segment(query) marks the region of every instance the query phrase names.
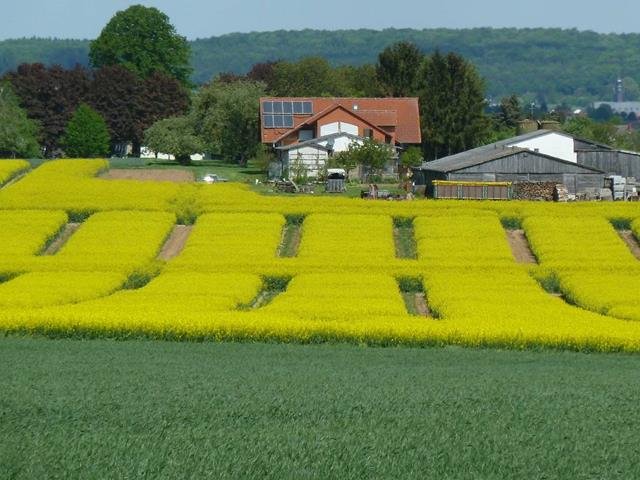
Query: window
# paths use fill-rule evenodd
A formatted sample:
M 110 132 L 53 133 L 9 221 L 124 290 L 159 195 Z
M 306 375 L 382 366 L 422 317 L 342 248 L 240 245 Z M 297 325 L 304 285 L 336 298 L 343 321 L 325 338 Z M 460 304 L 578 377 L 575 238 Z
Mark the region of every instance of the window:
M 373 130 L 370 128 L 364 128 L 364 137 L 367 138 L 372 139 L 373 137 Z
M 294 124 L 294 115 L 311 115 L 313 110 L 311 101 L 262 101 L 262 120 L 264 128 L 293 128 Z

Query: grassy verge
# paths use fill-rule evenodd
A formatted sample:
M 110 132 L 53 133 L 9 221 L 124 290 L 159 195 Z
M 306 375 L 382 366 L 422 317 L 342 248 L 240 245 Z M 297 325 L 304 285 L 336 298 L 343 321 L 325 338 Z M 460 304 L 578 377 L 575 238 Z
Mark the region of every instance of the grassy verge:
M 48 340 L 11 337 L 0 339 L 0 478 L 563 478 L 636 478 L 640 472 L 636 459 L 640 356 L 459 349 L 378 349 L 343 346 L 296 346 L 288 345 Z
M 393 222 L 394 223 L 393 232 L 396 254 L 396 258 L 404 258 L 417 259 L 417 245 L 415 239 L 413 223 L 413 219 L 406 217 L 394 217 Z

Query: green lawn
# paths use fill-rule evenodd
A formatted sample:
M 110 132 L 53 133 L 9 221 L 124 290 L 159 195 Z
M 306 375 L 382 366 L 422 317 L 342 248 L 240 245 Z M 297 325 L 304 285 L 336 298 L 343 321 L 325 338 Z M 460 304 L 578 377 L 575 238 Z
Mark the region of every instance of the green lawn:
M 0 339 L 0 478 L 438 478 L 561 478 L 582 479 L 639 478 L 640 356 L 460 349 L 381 349 L 336 345 L 305 346 L 266 344 L 175 343 L 147 341 L 67 340 L 9 337 Z
M 200 181 L 205 174 L 214 173 L 233 182 L 248 182 L 256 192 L 268 195 L 288 195 L 274 190 L 273 185 L 262 183 L 255 185 L 255 179 L 264 182 L 267 176 L 250 160 L 247 166 L 240 166 L 234 163 L 227 163 L 222 160 L 215 159 L 200 161 L 194 161 L 191 165 L 183 166 L 174 161 L 169 161 L 123 157 L 125 158 L 109 158 L 110 167 L 116 169 L 149 169 L 164 168 L 186 170 L 194 172 L 196 180 Z M 360 196 L 362 190 L 368 190 L 368 184 L 348 183 L 345 194 L 325 193 L 323 185 L 314 185 L 314 195 L 328 195 L 332 196 L 341 195 L 355 198 Z M 395 182 L 394 184 L 379 184 L 380 189 L 387 190 L 394 194 L 400 194 L 404 193 Z
M 221 160 L 211 160 L 195 161 L 190 165 L 185 166 L 173 161 L 169 161 L 149 159 L 131 158 L 126 157 L 124 158 L 113 158 L 109 159 L 110 167 L 130 169 L 145 168 L 161 169 L 166 168 L 173 169 L 188 170 L 193 171 L 197 180 L 201 180 L 203 176 L 209 173 L 214 173 L 223 178 L 233 181 L 243 182 L 248 181 L 252 181 L 257 178 L 261 180 L 265 178 L 265 174 L 250 162 L 245 168 L 233 163 L 227 163 Z

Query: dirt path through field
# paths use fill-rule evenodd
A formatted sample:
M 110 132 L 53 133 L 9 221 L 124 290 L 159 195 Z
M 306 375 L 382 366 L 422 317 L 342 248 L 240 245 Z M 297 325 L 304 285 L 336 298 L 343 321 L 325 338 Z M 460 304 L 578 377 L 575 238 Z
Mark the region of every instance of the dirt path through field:
M 514 259 L 519 263 L 535 264 L 537 261 L 531 250 L 527 239 L 523 230 L 519 229 L 517 230 L 506 230 L 506 234 Z
M 640 245 L 638 241 L 631 230 L 622 230 L 617 233 L 627 245 L 632 253 L 636 258 L 640 260 Z
M 44 250 L 43 255 L 53 255 L 57 253 L 66 243 L 73 234 L 79 227 L 81 223 L 67 223 L 60 232 L 51 244 Z
M 277 254 L 280 257 L 296 257 L 301 241 L 302 229 L 300 225 L 290 224 L 283 228 L 281 240 Z
M 109 179 L 129 179 L 145 181 L 166 181 L 182 183 L 193 182 L 195 178 L 193 172 L 187 170 L 171 169 L 110 169 L 100 175 L 100 178 Z
M 427 317 L 431 317 L 431 313 L 427 303 L 425 293 L 415 293 L 415 305 L 418 315 Z
M 177 256 L 182 250 L 193 228 L 193 225 L 176 225 L 164 244 L 158 256 L 159 259 L 164 260 L 168 260 Z

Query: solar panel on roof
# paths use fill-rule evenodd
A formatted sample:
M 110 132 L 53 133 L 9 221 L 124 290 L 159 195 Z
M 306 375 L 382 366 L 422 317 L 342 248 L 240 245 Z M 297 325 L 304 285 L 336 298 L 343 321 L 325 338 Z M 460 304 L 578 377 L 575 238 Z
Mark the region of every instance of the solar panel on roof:
M 274 102 L 273 103 L 273 113 L 279 114 L 283 113 L 283 103 L 280 101 L 276 101 Z
M 288 102 L 283 102 L 283 113 L 287 113 L 288 114 L 292 113 L 293 109 L 292 108 L 292 102 L 286 101 Z
M 264 115 L 263 118 L 263 123 L 266 129 L 267 128 L 273 128 L 274 126 L 274 116 L 272 115 Z
M 308 101 L 302 102 L 303 104 L 303 113 L 306 114 L 312 114 L 312 102 Z
M 269 101 L 264 101 L 263 104 L 263 113 L 272 113 L 273 111 L 273 102 Z

